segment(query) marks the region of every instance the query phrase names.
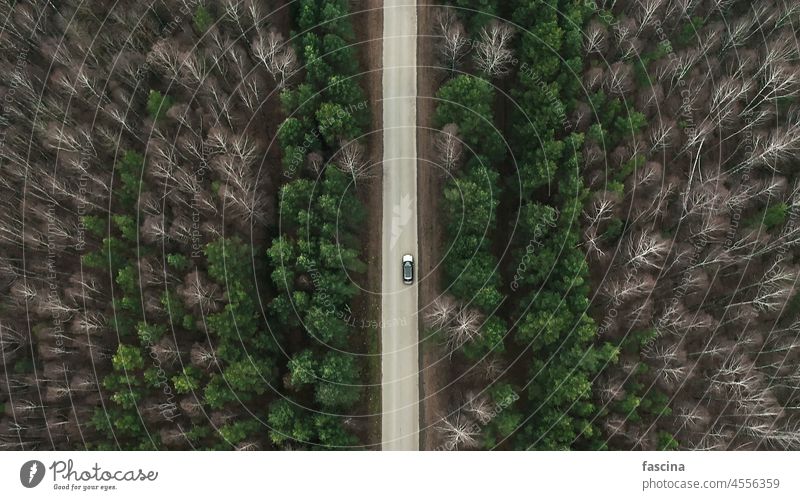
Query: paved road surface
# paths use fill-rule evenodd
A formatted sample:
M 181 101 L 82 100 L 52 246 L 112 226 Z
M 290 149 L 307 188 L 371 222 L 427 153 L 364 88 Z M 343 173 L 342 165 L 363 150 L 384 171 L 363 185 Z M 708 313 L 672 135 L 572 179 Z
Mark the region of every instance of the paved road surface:
M 382 323 L 382 450 L 419 450 L 418 318 L 418 284 L 406 285 L 402 283 L 401 262 L 403 254 L 417 255 L 416 96 L 416 0 L 384 0 L 383 72 L 383 127 L 384 147 L 383 170 Z

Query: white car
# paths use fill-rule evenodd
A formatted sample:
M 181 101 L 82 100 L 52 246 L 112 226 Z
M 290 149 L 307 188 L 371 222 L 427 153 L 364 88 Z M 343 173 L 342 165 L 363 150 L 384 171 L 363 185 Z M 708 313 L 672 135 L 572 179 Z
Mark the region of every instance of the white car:
M 403 282 L 406 284 L 410 284 L 413 282 L 414 272 L 413 256 L 409 254 L 405 254 L 402 259 L 402 264 Z

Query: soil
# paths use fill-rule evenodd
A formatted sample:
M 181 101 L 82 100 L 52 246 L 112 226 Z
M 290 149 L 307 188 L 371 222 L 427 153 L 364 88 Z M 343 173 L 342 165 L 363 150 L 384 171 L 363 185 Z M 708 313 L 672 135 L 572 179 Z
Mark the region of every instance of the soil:
M 382 191 L 381 187 L 383 148 L 382 119 L 382 70 L 383 6 L 381 0 L 354 0 L 352 4 L 353 20 L 358 48 L 360 66 L 364 72 L 362 80 L 370 111 L 370 131 L 364 139 L 367 147 L 368 158 L 373 167 L 371 178 L 360 187 L 359 196 L 366 209 L 367 219 L 359 240 L 363 242 L 362 257 L 367 266 L 367 271 L 358 279 L 362 292 L 353 304 L 353 320 L 357 325 L 381 325 L 381 295 Z M 365 352 L 369 356 L 365 378 L 367 387 L 364 404 L 359 413 L 366 416 L 367 423 L 361 439 L 369 449 L 380 449 L 381 435 L 381 389 L 380 330 L 374 326 L 361 327 L 359 352 Z
M 433 450 L 438 443 L 433 427 L 439 416 L 445 414 L 447 409 L 446 395 L 442 390 L 447 380 L 447 362 L 443 362 L 438 343 L 432 339 L 425 339 L 425 329 L 422 320 L 429 304 L 439 295 L 442 280 L 440 264 L 442 255 L 444 229 L 439 214 L 438 200 L 441 196 L 443 179 L 437 166 L 431 130 L 435 105 L 434 97 L 439 85 L 439 79 L 436 68 L 433 29 L 434 2 L 430 0 L 419 0 L 418 10 L 417 81 L 418 96 L 417 100 L 418 208 L 418 228 L 419 242 L 418 253 L 420 330 L 420 450 Z

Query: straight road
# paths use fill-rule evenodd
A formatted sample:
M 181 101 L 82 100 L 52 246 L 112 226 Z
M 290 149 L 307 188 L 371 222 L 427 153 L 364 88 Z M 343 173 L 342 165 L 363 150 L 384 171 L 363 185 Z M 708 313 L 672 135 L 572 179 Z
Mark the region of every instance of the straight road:
M 417 255 L 417 221 L 416 80 L 417 13 L 415 0 L 384 0 L 383 67 L 383 213 L 382 274 L 382 450 L 419 450 L 418 284 L 406 285 L 402 283 L 401 264 L 403 254 Z

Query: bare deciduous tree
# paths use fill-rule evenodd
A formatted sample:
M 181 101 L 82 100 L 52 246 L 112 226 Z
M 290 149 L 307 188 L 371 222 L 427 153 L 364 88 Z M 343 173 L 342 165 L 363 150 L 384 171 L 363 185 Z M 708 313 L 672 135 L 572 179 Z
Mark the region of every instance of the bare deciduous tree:
M 661 268 L 661 263 L 668 249 L 668 243 L 656 235 L 645 230 L 641 232 L 636 236 L 631 236 L 628 242 L 627 249 L 628 261 L 624 264 L 633 266 L 634 268 L 647 267 Z
M 463 145 L 461 139 L 458 134 L 458 126 L 452 123 L 444 126 L 441 131 L 437 134 L 435 145 L 441 166 L 448 172 L 452 172 L 459 164 L 463 153 Z
M 364 179 L 371 176 L 370 165 L 364 158 L 364 147 L 358 142 L 355 140 L 341 143 L 340 148 L 334 158 L 334 162 L 338 169 L 352 177 L 353 183 L 357 185 L 359 179 Z
M 619 96 L 627 94 L 631 90 L 633 83 L 633 72 L 631 66 L 622 62 L 618 62 L 611 65 L 605 76 L 605 80 L 604 85 L 606 89 L 610 94 Z
M 441 418 L 435 427 L 442 439 L 442 445 L 445 450 L 456 450 L 460 448 L 473 448 L 478 445 L 479 428 L 475 423 L 461 414 L 461 411 L 445 418 Z
M 511 38 L 513 37 L 514 31 L 512 27 L 499 21 L 493 20 L 481 30 L 480 39 L 477 45 L 475 57 L 476 64 L 481 71 L 490 76 L 501 76 L 506 74 L 510 69 L 510 64 L 513 59 L 513 53 L 509 46 Z
M 210 370 L 217 362 L 216 354 L 213 348 L 207 345 L 194 343 L 192 346 L 190 352 L 190 359 L 192 364 L 204 370 Z
M 606 51 L 608 34 L 606 28 L 599 22 L 591 21 L 587 29 L 584 39 L 584 50 L 588 53 L 596 53 L 601 54 Z
M 455 315 L 452 321 L 445 330 L 448 348 L 454 350 L 466 343 L 479 337 L 482 334 L 480 329 L 482 318 L 480 313 L 472 309 L 462 307 Z
M 438 48 L 439 54 L 442 60 L 442 64 L 446 65 L 451 72 L 455 71 L 463 57 L 469 52 L 470 48 L 469 40 L 462 24 L 452 9 L 448 8 L 440 8 L 436 14 L 436 18 L 438 34 L 441 39 L 438 43 Z
M 267 34 L 261 33 L 253 40 L 252 51 L 257 60 L 262 63 L 270 74 L 275 80 L 279 88 L 283 88 L 291 77 L 296 73 L 299 68 L 299 63 L 295 52 L 292 46 L 284 41 L 283 35 L 274 30 L 270 30 Z
M 650 26 L 656 18 L 657 12 L 664 2 L 664 0 L 637 0 L 638 7 L 637 18 L 637 24 L 639 25 L 638 32 L 641 33 L 646 28 Z
M 469 413 L 482 425 L 488 424 L 496 415 L 492 404 L 486 395 L 477 395 L 471 393 L 467 395 L 467 401 L 465 405 L 465 409 Z
M 443 295 L 436 298 L 431 305 L 429 310 L 425 317 L 427 325 L 432 328 L 440 328 L 450 323 L 458 307 L 455 301 L 449 296 Z
M 650 277 L 642 273 L 627 272 L 622 279 L 607 282 L 602 291 L 609 297 L 612 303 L 618 305 L 635 297 L 641 296 L 651 291 L 655 281 Z
M 210 282 L 204 274 L 196 270 L 185 276 L 183 287 L 179 287 L 179 293 L 182 294 L 187 305 L 191 307 L 197 307 L 205 314 L 211 312 L 215 312 L 218 308 L 217 302 L 221 299 L 219 288 L 216 284 Z

